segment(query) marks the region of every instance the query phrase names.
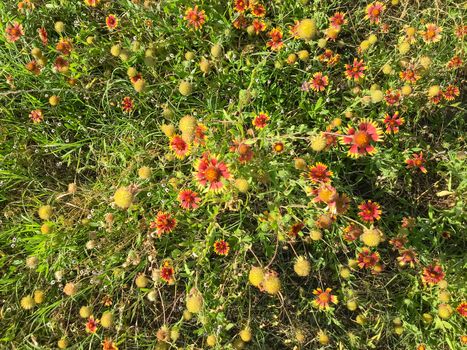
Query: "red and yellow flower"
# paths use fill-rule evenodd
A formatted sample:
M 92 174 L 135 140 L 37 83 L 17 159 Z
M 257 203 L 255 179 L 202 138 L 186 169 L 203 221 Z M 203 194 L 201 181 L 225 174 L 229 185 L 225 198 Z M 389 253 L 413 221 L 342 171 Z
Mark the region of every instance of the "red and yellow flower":
M 30 112 L 29 117 L 33 122 L 34 123 L 39 123 L 43 121 L 43 119 L 44 119 L 42 110 L 38 109 L 37 109 Z
M 284 43 L 282 40 L 283 36 L 283 35 L 282 31 L 278 28 L 274 28 L 267 34 L 270 38 L 270 40 L 266 43 L 267 47 L 272 48 L 270 49 L 274 51 L 278 51 L 283 47 Z
M 386 104 L 391 106 L 400 104 L 399 103 L 401 98 L 401 94 L 399 90 L 387 89 L 384 97 Z
M 344 228 L 342 232 L 343 234 L 343 239 L 347 242 L 352 242 L 359 238 L 362 235 L 363 231 L 361 227 L 359 225 L 355 224 L 349 224 Z
M 418 153 L 420 154 L 416 154 L 416 153 L 412 155 L 412 158 L 406 159 L 407 168 L 419 168 L 422 173 L 427 173 L 427 170 L 424 165 L 426 161 L 423 157 L 423 152 Z
M 86 332 L 91 333 L 95 333 L 97 330 L 98 325 L 99 321 L 99 320 L 96 319 L 91 315 L 88 320 L 86 324 Z
M 118 348 L 116 344 L 110 339 L 108 339 L 106 338 L 102 344 L 102 350 L 118 350 Z
M 454 85 L 448 85 L 444 91 L 443 92 L 443 96 L 446 100 L 451 101 L 455 99 L 456 97 L 460 96 L 460 91 L 458 87 Z
M 100 0 L 84 0 L 84 2 L 87 6 L 96 7 L 100 2 Z
M 188 26 L 196 30 L 201 29 L 207 19 L 204 10 L 200 10 L 198 9 L 198 5 L 197 5 L 192 8 L 191 7 L 186 10 L 184 18 L 187 22 Z
M 388 133 L 392 133 L 394 134 L 399 132 L 399 127 L 404 124 L 405 121 L 404 118 L 400 117 L 399 112 L 396 111 L 393 115 L 386 113 L 383 123 L 385 124 L 386 128 L 385 132 Z
M 463 301 L 457 306 L 456 311 L 463 317 L 467 317 L 467 302 L 465 301 Z
M 155 220 L 150 223 L 150 228 L 155 230 L 156 235 L 160 238 L 163 234 L 167 234 L 169 233 L 176 227 L 177 223 L 176 219 L 172 217 L 172 215 L 171 214 L 167 212 L 159 211 L 156 216 Z
M 172 283 L 174 281 L 174 277 L 175 271 L 170 261 L 169 260 L 165 260 L 167 261 L 164 261 L 163 265 L 160 269 L 160 275 L 161 279 L 168 283 Z
M 254 19 L 252 23 L 252 25 L 256 34 L 258 35 L 261 32 L 265 31 L 267 26 L 265 22 L 261 20 L 257 19 Z
M 315 298 L 313 301 L 313 305 L 318 308 L 322 310 L 325 310 L 330 308 L 330 303 L 336 304 L 338 303 L 338 299 L 336 295 L 331 294 L 332 290 L 331 288 L 326 288 L 325 292 L 320 288 L 318 288 L 313 291 L 314 296 L 315 294 Z
M 267 126 L 268 122 L 270 119 L 269 115 L 265 113 L 261 112 L 257 115 L 255 116 L 252 122 L 253 126 L 257 129 L 262 129 Z
M 413 268 L 418 261 L 416 252 L 412 249 L 405 249 L 400 251 L 400 255 L 397 259 L 398 263 L 400 266 L 404 266 L 408 265 Z
M 169 144 L 170 148 L 173 152 L 174 152 L 176 157 L 180 159 L 182 159 L 188 155 L 190 151 L 190 145 L 179 135 L 175 135 L 170 138 Z
M 367 19 L 372 23 L 380 23 L 382 14 L 383 13 L 385 9 L 385 5 L 382 3 L 377 1 L 377 2 L 372 3 L 367 5 L 365 12 L 366 12 L 365 19 Z
M 118 24 L 118 19 L 115 15 L 111 14 L 107 16 L 105 21 L 106 23 L 106 25 L 109 30 L 113 30 L 117 28 Z
M 224 190 L 226 186 L 225 182 L 231 178 L 231 175 L 228 168 L 227 164 L 219 160 L 218 157 L 209 155 L 210 154 L 205 153 L 202 158 L 196 161 L 195 164 L 196 173 L 195 174 L 196 179 L 201 187 L 209 186 L 207 190 L 217 192 Z
M 48 44 L 48 34 L 45 28 L 43 27 L 39 28 L 38 29 L 38 34 L 41 41 L 44 46 Z
M 332 175 L 333 177 L 333 172 L 328 169 L 328 166 L 320 162 L 318 162 L 313 165 L 308 167 L 307 177 L 314 183 L 329 183 L 331 180 Z
M 264 17 L 266 14 L 266 10 L 264 5 L 255 2 L 257 1 L 252 1 L 251 3 L 250 1 L 250 9 L 253 16 L 258 17 Z
M 376 220 L 380 220 L 382 211 L 381 212 L 381 208 L 379 204 L 370 200 L 363 202 L 357 207 L 361 210 L 358 213 L 359 217 L 365 222 L 372 223 Z
M 186 190 L 181 190 L 178 195 L 178 199 L 180 203 L 180 206 L 185 209 L 195 209 L 199 207 L 198 203 L 202 200 L 201 199 L 198 195 L 198 193 L 193 191 L 189 189 L 184 189 Z
M 352 79 L 356 81 L 360 79 L 365 76 L 364 72 L 366 69 L 366 67 L 363 60 L 359 60 L 355 57 L 352 65 L 349 64 L 345 64 L 345 70 L 346 68 L 345 74 L 347 78 L 348 79 Z
M 429 44 L 438 42 L 441 38 L 441 36 L 442 28 L 433 23 L 427 23 L 425 26 L 425 30 L 420 32 L 421 35 L 424 42 Z
M 6 40 L 9 42 L 15 42 L 21 38 L 24 34 L 22 24 L 16 21 L 11 24 L 7 25 L 5 30 L 6 36 Z
M 133 110 L 134 106 L 133 100 L 128 96 L 127 96 L 123 98 L 121 105 L 122 110 L 127 113 L 129 113 Z
M 221 240 L 217 240 L 213 245 L 214 246 L 214 250 L 216 254 L 225 256 L 228 255 L 228 254 L 230 250 L 230 246 L 228 242 L 222 239 Z
M 372 252 L 369 248 L 365 247 L 364 246 L 359 254 L 358 253 L 357 259 L 359 268 L 364 269 L 362 268 L 370 269 L 374 268 L 379 262 L 380 260 L 380 256 L 378 252 Z
M 444 279 L 445 275 L 444 271 L 440 265 L 429 265 L 423 269 L 422 276 L 422 280 L 425 284 L 434 285 L 438 284 L 440 281 Z
M 346 135 L 342 136 L 342 142 L 350 147 L 348 151 L 348 156 L 356 158 L 362 156 L 375 154 L 377 151 L 376 147 L 373 145 L 377 142 L 381 142 L 383 133 L 376 123 L 368 119 L 362 119 L 356 128 L 349 126 L 346 131 Z
M 246 11 L 249 7 L 249 1 L 247 0 L 234 0 L 234 10 L 240 13 L 242 13 Z
M 343 24 L 344 26 L 347 22 L 347 20 L 345 18 L 345 14 L 341 12 L 335 12 L 334 15 L 329 18 L 330 24 L 333 28 L 340 29 Z
M 329 84 L 329 79 L 327 75 L 323 75 L 323 73 L 321 72 L 316 72 L 315 74 L 314 72 L 312 79 L 310 80 L 310 84 L 312 89 L 317 92 L 324 91 Z
M 404 81 L 413 84 L 417 82 L 421 77 L 416 70 L 412 67 L 408 67 L 406 70 L 400 72 L 399 75 L 402 81 Z

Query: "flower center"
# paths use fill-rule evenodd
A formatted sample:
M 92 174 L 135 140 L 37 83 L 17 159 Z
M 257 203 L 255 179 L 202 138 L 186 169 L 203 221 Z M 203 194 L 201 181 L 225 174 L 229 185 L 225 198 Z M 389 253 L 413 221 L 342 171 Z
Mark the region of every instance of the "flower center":
M 221 172 L 216 167 L 212 166 L 211 166 L 205 170 L 205 178 L 210 182 L 214 182 L 219 180 L 221 175 Z
M 370 137 L 368 133 L 364 131 L 360 131 L 355 134 L 354 139 L 355 144 L 359 147 L 364 147 L 369 145 L 370 141 Z
M 328 303 L 329 301 L 329 295 L 327 293 L 323 293 L 319 295 L 319 298 L 320 302 L 324 303 Z
M 380 10 L 376 8 L 374 9 L 373 9 L 371 13 L 373 17 L 374 16 L 375 17 L 379 15 L 380 14 Z

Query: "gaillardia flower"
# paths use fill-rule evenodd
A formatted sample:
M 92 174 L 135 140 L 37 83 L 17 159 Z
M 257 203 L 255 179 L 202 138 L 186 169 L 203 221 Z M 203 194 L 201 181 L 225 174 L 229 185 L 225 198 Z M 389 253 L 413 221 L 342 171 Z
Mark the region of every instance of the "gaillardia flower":
M 259 114 L 255 116 L 252 122 L 252 123 L 256 129 L 262 129 L 267 126 L 267 124 L 270 119 L 269 115 L 265 113 L 261 112 Z
M 117 28 L 118 24 L 118 20 L 116 16 L 112 14 L 111 14 L 106 17 L 106 25 L 109 30 L 113 30 Z
M 30 112 L 29 116 L 33 123 L 39 123 L 43 121 L 43 115 L 42 110 L 38 109 Z
M 174 152 L 176 157 L 180 159 L 182 159 L 188 155 L 190 151 L 190 147 L 188 143 L 184 140 L 182 136 L 178 135 L 175 135 L 170 138 L 169 146 L 170 144 L 170 149 Z
M 412 158 L 406 159 L 407 168 L 418 168 L 423 173 L 427 173 L 427 170 L 424 165 L 426 161 L 423 157 L 423 152 L 420 152 L 420 154 L 414 154 L 413 153 Z
M 6 40 L 9 42 L 15 42 L 20 39 L 20 37 L 25 34 L 24 33 L 22 25 L 18 22 L 14 21 L 13 24 L 9 24 L 7 25 L 5 30 L 6 36 Z
M 421 35 L 424 42 L 429 44 L 438 42 L 441 38 L 441 36 L 442 28 L 437 26 L 436 24 L 431 23 L 427 23 L 425 26 L 425 30 L 420 32 Z
M 372 223 L 373 222 L 380 219 L 381 218 L 381 214 L 382 212 L 380 208 L 381 208 L 379 204 L 370 200 L 363 202 L 357 207 L 361 210 L 358 214 L 363 221 Z
M 189 26 L 195 29 L 196 30 L 200 29 L 202 27 L 206 20 L 205 11 L 203 10 L 199 10 L 197 5 L 193 8 L 189 8 L 186 10 L 184 19 L 187 20 Z
M 160 270 L 160 275 L 161 279 L 168 283 L 169 283 L 173 282 L 174 278 L 174 275 L 175 271 L 173 267 L 170 262 L 171 261 L 166 260 Z
M 282 40 L 283 36 L 282 31 L 278 28 L 273 28 L 268 34 L 270 38 L 270 40 L 266 43 L 267 47 L 271 48 L 271 50 L 275 51 L 279 51 L 283 46 L 284 44 Z
M 348 64 L 345 64 L 345 70 L 346 68 L 345 74 L 347 78 L 348 79 L 352 79 L 356 81 L 363 77 L 364 77 L 364 72 L 366 69 L 366 67 L 363 60 L 359 60 L 355 57 L 352 65 Z
M 91 333 L 95 333 L 97 329 L 99 321 L 99 320 L 94 319 L 94 317 L 92 316 L 90 316 L 86 324 L 86 332 Z
M 329 303 L 337 304 L 338 302 L 337 296 L 331 294 L 332 289 L 327 287 L 325 291 L 324 291 L 320 288 L 318 288 L 313 291 L 313 293 L 316 297 L 313 301 L 313 305 L 318 308 L 324 310 L 328 309 L 330 307 Z
M 184 208 L 185 209 L 194 209 L 198 208 L 198 204 L 201 200 L 201 199 L 198 195 L 198 193 L 188 189 L 184 189 L 186 190 L 181 190 L 178 195 L 178 199 L 180 203 L 180 206 Z
M 225 189 L 225 181 L 230 179 L 231 177 L 228 167 L 225 163 L 219 160 L 218 157 L 209 155 L 210 154 L 205 153 L 202 158 L 195 162 L 195 167 L 196 171 L 195 176 L 200 186 L 203 187 L 208 186 L 208 190 L 216 192 L 221 191 Z
M 175 227 L 177 223 L 176 219 L 172 217 L 170 213 L 159 211 L 156 216 L 155 220 L 150 223 L 150 227 L 151 229 L 155 229 L 155 232 L 158 237 L 162 237 L 162 234 L 167 234 L 171 232 Z
M 324 91 L 329 84 L 329 81 L 328 76 L 322 74 L 324 73 L 321 72 L 316 72 L 318 73 L 314 73 L 312 79 L 310 80 L 310 84 L 312 89 L 317 92 Z
M 375 2 L 367 5 L 365 18 L 369 20 L 371 24 L 372 23 L 379 23 L 381 19 L 382 14 L 385 9 L 385 5 L 383 3 L 379 2 Z
M 445 275 L 441 266 L 439 265 L 429 265 L 423 269 L 422 276 L 422 281 L 426 284 L 433 285 L 437 284 L 442 280 L 444 279 Z
M 330 24 L 333 27 L 337 29 L 340 29 L 343 24 L 344 26 L 347 22 L 347 20 L 345 18 L 345 14 L 341 12 L 335 12 L 333 16 L 329 18 Z
M 224 256 L 228 255 L 230 248 L 229 243 L 222 239 L 223 240 L 217 240 L 214 244 L 214 250 L 216 254 L 220 255 L 224 255 Z
M 371 155 L 376 154 L 377 150 L 374 145 L 375 142 L 381 142 L 383 133 L 376 123 L 368 119 L 362 119 L 359 123 L 357 128 L 349 126 L 346 131 L 346 135 L 342 136 L 342 142 L 350 146 L 348 154 L 351 157 L 357 158 L 361 156 L 367 155 Z
M 130 96 L 127 96 L 123 98 L 121 105 L 123 111 L 127 113 L 130 113 L 133 109 L 134 106 L 133 101 Z
M 392 116 L 390 114 L 386 113 L 383 123 L 385 124 L 386 128 L 385 132 L 388 133 L 394 133 L 394 134 L 399 132 L 399 128 L 404 122 L 404 118 L 399 117 L 399 112 L 396 111 Z
M 465 300 L 458 305 L 456 309 L 459 314 L 463 317 L 467 317 L 467 303 Z
M 332 175 L 333 177 L 333 172 L 329 170 L 328 171 L 328 166 L 322 163 L 318 162 L 313 165 L 308 167 L 308 171 L 307 176 L 313 183 L 329 183 L 331 180 Z
M 359 254 L 358 253 L 357 259 L 359 268 L 363 269 L 364 268 L 370 269 L 377 265 L 380 259 L 380 256 L 378 252 L 372 252 L 369 248 L 365 247 L 364 246 Z

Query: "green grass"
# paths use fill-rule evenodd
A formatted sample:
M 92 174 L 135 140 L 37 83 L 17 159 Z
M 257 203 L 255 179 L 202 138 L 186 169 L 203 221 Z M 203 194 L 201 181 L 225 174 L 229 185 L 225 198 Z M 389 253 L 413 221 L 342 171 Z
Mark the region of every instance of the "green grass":
M 422 343 L 429 349 L 462 349 L 461 336 L 466 335 L 466 320 L 455 309 L 466 297 L 465 193 L 467 188 L 465 158 L 465 64 L 455 70 L 445 67 L 455 54 L 465 60 L 466 40 L 453 34 L 464 23 L 467 9 L 456 1 L 386 3 L 381 21 L 389 26 L 387 31 L 363 18 L 369 1 L 265 1 L 267 30 L 257 36 L 231 26 L 237 15 L 231 3 L 209 0 L 198 3 L 209 18 L 199 31 L 189 30 L 183 16 L 192 3 L 182 0 L 152 1 L 150 8 L 127 0 L 101 1 L 97 8 L 87 7 L 82 0 L 34 1 L 36 9 L 20 13 L 17 0 L 0 3 L 0 323 L 0 349 L 51 349 L 64 337 L 72 349 L 101 349 L 104 339 L 112 339 L 119 349 L 208 349 L 207 336 L 217 335 L 216 349 L 415 349 Z M 406 120 L 397 134 L 386 134 L 375 155 L 355 159 L 347 156 L 348 146 L 340 142 L 318 152 L 309 147 L 311 138 L 325 131 L 337 117 L 342 123 L 331 132 L 345 134 L 347 124 L 356 126 L 361 118 L 369 118 L 383 127 L 384 114 L 397 112 Z M 348 212 L 337 215 L 318 241 L 310 239 L 317 220 L 329 210 L 324 203 L 314 203 L 310 191 L 317 188 L 293 162 L 300 157 L 310 166 L 321 161 L 333 171 L 332 186 L 351 200 Z M 358 205 L 367 199 L 380 204 L 383 212 L 376 224 L 386 239 L 371 251 L 379 252 L 383 268 L 381 273 L 349 266 L 364 246 L 363 241 L 345 242 L 342 231 L 348 224 L 371 226 L 360 219 Z M 187 114 L 207 127 L 205 145 L 192 146 L 188 157 L 176 159 L 160 126 L 177 123 Z M 219 156 L 233 174 L 222 193 L 212 193 L 196 182 L 195 165 L 205 152 Z M 397 107 L 367 101 L 373 83 L 384 92 L 405 85 L 398 74 L 408 62 L 415 64 L 421 77 Z M 316 58 L 325 51 L 317 45 L 334 12 L 345 12 L 347 21 L 336 39 L 325 46 L 340 55 L 340 61 L 330 68 Z M 422 270 L 433 263 L 443 267 L 453 313 L 447 320 L 438 317 L 441 287 L 422 284 Z M 398 51 L 406 25 L 423 31 L 425 23 L 435 23 L 443 29 L 441 41 L 428 46 L 419 35 L 407 55 Z M 280 293 L 271 296 L 248 283 L 248 274 L 253 265 L 277 272 L 281 283 Z M 88 304 L 98 320 L 106 310 L 113 311 L 114 324 L 90 334 L 85 330 L 87 320 L 79 315 L 80 308 Z M 289 27 L 302 18 L 315 18 L 319 32 L 310 42 L 291 38 Z M 171 213 L 178 222 L 174 230 L 160 238 L 150 236 L 150 226 L 159 210 Z M 53 71 L 59 38 L 71 38 L 73 48 L 67 73 Z M 413 267 L 397 265 L 398 252 L 389 241 L 406 233 L 406 247 L 415 250 L 418 259 Z M 445 88 L 452 83 L 461 90 L 455 100 L 431 104 L 426 94 L 430 86 Z M 330 288 L 340 301 L 324 312 L 313 306 L 315 288 Z M 187 294 L 196 287 L 205 299 L 202 311 L 188 320 L 184 316 Z M 116 190 L 126 185 L 137 190 L 130 209 L 120 210 L 112 199 Z M 319 70 L 330 78 L 324 92 L 302 91 L 300 86 Z M 177 197 L 181 188 L 197 191 L 201 199 L 197 210 L 182 210 Z M 359 83 L 345 79 L 344 70 L 356 57 L 365 60 L 365 76 Z M 47 61 L 38 76 L 26 69 L 33 48 L 39 47 Z M 277 26 L 283 31 L 284 47 L 276 53 L 267 48 L 268 32 Z M 169 284 L 153 275 L 168 258 L 175 269 L 175 282 Z M 21 299 L 37 290 L 45 291 L 45 300 L 30 310 L 21 308 Z M 305 256 L 311 263 L 311 275 L 300 278 L 293 269 L 296 256 Z M 15 21 L 21 22 L 25 34 L 15 42 L 8 42 L 4 30 Z M 126 72 L 134 66 L 147 83 L 143 92 L 136 92 Z M 428 172 L 407 168 L 406 159 L 423 151 Z M 254 153 L 252 161 L 241 163 L 235 142 L 246 142 Z M 260 112 L 268 113 L 271 119 L 265 130 L 254 129 L 252 119 Z M 222 238 L 231 245 L 228 256 L 215 255 L 212 244 Z M 37 209 L 49 203 L 55 210 L 50 220 L 40 220 Z M 379 40 L 364 53 L 358 53 L 359 44 L 374 33 Z M 192 82 L 193 94 L 183 97 L 177 88 L 183 79 Z M 308 50 L 310 60 L 287 63 L 290 54 Z M 118 29 L 110 32 L 104 25 L 108 14 L 119 17 Z M 119 43 L 128 54 L 128 61 L 111 55 L 111 47 Z M 125 114 L 120 106 L 125 95 L 133 98 L 134 110 Z M 70 281 L 80 287 L 74 296 L 66 296 L 62 290 Z M 235 187 L 235 179 L 247 179 L 250 188 L 243 194 Z M 211 71 L 204 75 L 198 64 L 202 56 L 211 61 Z M 142 273 L 151 280 L 145 288 L 137 288 L 134 280 Z M 249 325 L 253 340 L 242 343 L 238 333 Z M 211 47 L 218 42 L 223 48 L 222 58 L 211 58 Z M 45 120 L 33 124 L 28 115 L 40 108 Z M 48 31 L 48 45 L 43 45 L 36 32 L 40 26 Z M 138 178 L 139 167 L 151 167 L 151 179 Z M 287 234 L 295 223 L 305 224 L 295 239 Z M 432 59 L 429 69 L 422 69 L 418 63 L 423 55 Z M 415 219 L 413 227 L 405 230 L 401 223 L 407 216 Z M 320 330 L 329 336 L 329 345 L 318 343 Z M 53 30 L 57 20 L 66 24 L 63 34 Z M 40 233 L 45 221 L 53 226 L 51 234 Z M 349 299 L 359 302 L 355 312 L 346 308 Z M 395 72 L 386 76 L 381 68 L 388 62 Z M 61 97 L 58 106 L 48 104 L 52 94 Z M 276 154 L 272 146 L 281 141 L 286 149 Z M 402 319 L 402 334 L 395 333 L 396 318 Z M 343 267 L 350 267 L 350 279 L 340 276 Z M 37 266 L 28 268 L 27 258 L 37 257 Z M 76 194 L 68 192 L 69 183 L 77 184 Z M 171 336 L 164 338 L 163 325 L 173 331 Z M 363 314 L 368 322 L 362 325 L 355 320 Z M 196 55 L 192 61 L 185 59 L 188 50 Z M 306 336 L 301 343 L 296 335 L 298 330 Z M 432 322 L 424 320 L 423 314 L 431 314 Z

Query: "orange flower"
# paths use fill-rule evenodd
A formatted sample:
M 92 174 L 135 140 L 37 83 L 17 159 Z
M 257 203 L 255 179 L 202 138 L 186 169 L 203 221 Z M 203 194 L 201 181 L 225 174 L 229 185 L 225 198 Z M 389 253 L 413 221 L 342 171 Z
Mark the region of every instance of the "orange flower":
M 70 39 L 66 38 L 61 38 L 59 42 L 57 43 L 56 48 L 56 49 L 64 55 L 66 55 L 66 56 L 70 54 L 72 50 L 72 45 Z
M 155 220 L 150 223 L 150 228 L 152 229 L 156 229 L 155 233 L 159 237 L 163 236 L 161 235 L 170 233 L 176 226 L 177 224 L 176 218 L 175 220 L 170 213 L 159 211 L 156 216 Z
M 444 279 L 445 275 L 441 266 L 439 265 L 429 265 L 423 269 L 422 277 L 422 281 L 427 284 L 432 285 L 438 284 L 440 281 Z
M 381 208 L 379 204 L 370 200 L 363 202 L 357 207 L 361 210 L 358 214 L 363 221 L 372 223 L 376 220 L 379 220 L 381 217 L 381 212 L 382 214 Z
M 259 114 L 255 116 L 252 123 L 255 127 L 257 129 L 262 129 L 266 127 L 268 122 L 270 119 L 269 115 L 265 113 L 261 112 Z
M 241 13 L 245 12 L 248 7 L 249 7 L 249 3 L 248 0 L 234 0 L 234 8 L 237 12 Z
M 425 31 L 421 31 L 420 33 L 424 42 L 429 44 L 438 42 L 441 38 L 441 36 L 442 28 L 437 26 L 436 24 L 431 23 L 427 23 L 425 26 Z
M 314 183 L 329 183 L 331 180 L 332 175 L 333 177 L 333 172 L 329 170 L 328 171 L 328 166 L 322 163 L 318 162 L 313 165 L 314 166 L 309 166 L 307 175 L 310 180 Z
M 188 143 L 179 135 L 175 135 L 171 137 L 169 142 L 170 148 L 175 154 L 176 158 L 182 159 L 188 155 L 190 151 L 190 147 Z
M 230 248 L 229 243 L 224 240 L 217 240 L 214 244 L 214 251 L 219 255 L 224 255 L 224 256 L 228 255 Z
M 315 73 L 314 73 L 312 78 L 310 82 L 311 86 L 312 89 L 317 92 L 324 91 L 329 84 L 328 76 L 322 74 L 324 73 L 320 72 L 317 72 Z
M 94 317 L 92 316 L 90 316 L 86 324 L 86 332 L 91 333 L 95 333 L 97 329 L 99 321 L 99 320 L 94 319 Z
M 270 38 L 270 40 L 266 43 L 267 47 L 271 48 L 271 50 L 275 51 L 279 51 L 283 46 L 284 44 L 282 40 L 283 36 L 282 31 L 278 28 L 273 28 L 268 34 Z
M 348 154 L 351 157 L 357 158 L 366 155 L 374 155 L 377 151 L 376 147 L 373 144 L 376 142 L 382 142 L 382 131 L 375 122 L 367 119 L 362 119 L 359 123 L 357 128 L 349 126 L 346 131 L 346 135 L 342 136 L 342 142 L 350 146 Z
M 380 259 L 380 256 L 378 252 L 372 252 L 369 248 L 365 247 L 364 246 L 359 254 L 358 253 L 357 259 L 359 268 L 364 269 L 362 268 L 367 268 L 371 269 L 377 265 Z
M 420 154 L 413 154 L 412 158 L 406 160 L 407 168 L 419 168 L 422 172 L 423 173 L 427 173 L 427 171 L 425 167 L 424 168 L 424 164 L 426 161 L 423 157 L 423 152 L 420 152 Z
M 381 19 L 382 14 L 385 9 L 385 5 L 383 3 L 379 2 L 374 2 L 374 3 L 367 5 L 365 19 L 369 19 L 370 23 L 379 23 Z
M 118 350 L 118 348 L 115 343 L 111 340 L 106 338 L 102 344 L 102 350 Z
M 84 3 L 88 6 L 95 7 L 99 4 L 100 0 L 84 0 Z
M 337 296 L 331 294 L 332 289 L 327 287 L 325 291 L 324 291 L 320 288 L 318 288 L 313 291 L 314 296 L 315 294 L 316 296 L 312 304 L 322 310 L 326 310 L 330 307 L 329 303 L 337 304 L 338 302 Z
M 205 11 L 203 10 L 198 10 L 198 5 L 197 5 L 193 8 L 191 8 L 191 7 L 186 10 L 184 19 L 187 20 L 189 26 L 195 29 L 196 30 L 200 29 L 204 24 L 206 21 Z
M 227 164 L 221 161 L 215 156 L 211 156 L 205 153 L 202 158 L 196 161 L 195 164 L 196 174 L 195 172 L 196 179 L 201 187 L 208 185 L 208 190 L 211 191 L 217 192 L 221 191 L 225 189 L 225 180 L 229 180 L 231 177 Z
M 341 12 L 335 12 L 333 16 L 329 18 L 329 19 L 331 26 L 337 29 L 340 29 L 343 24 L 344 26 L 347 22 L 347 20 L 345 18 L 345 14 Z
M 9 24 L 7 25 L 5 30 L 6 34 L 6 40 L 9 42 L 15 42 L 20 39 L 20 37 L 24 35 L 23 27 L 20 23 L 15 21 L 13 24 Z
M 106 25 L 109 30 L 114 30 L 118 25 L 118 19 L 115 15 L 111 14 L 106 17 Z
M 43 119 L 43 114 L 41 110 L 39 109 L 38 109 L 30 112 L 29 116 L 33 123 L 38 123 L 42 122 L 44 118 Z
M 346 71 L 345 72 L 347 79 L 352 79 L 356 81 L 365 76 L 364 72 L 366 69 L 366 67 L 363 60 L 359 60 L 355 57 L 352 65 L 348 64 L 345 64 Z
M 160 275 L 161 279 L 168 283 L 170 283 L 174 281 L 174 275 L 175 271 L 170 262 L 170 261 L 166 260 L 160 270 Z

